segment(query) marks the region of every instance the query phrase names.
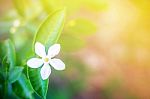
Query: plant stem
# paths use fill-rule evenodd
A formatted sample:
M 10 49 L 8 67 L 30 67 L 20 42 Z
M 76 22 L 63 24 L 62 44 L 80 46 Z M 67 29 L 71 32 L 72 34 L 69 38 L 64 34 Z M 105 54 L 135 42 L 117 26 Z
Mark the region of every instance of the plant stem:
M 4 99 L 6 99 L 8 95 L 8 84 L 7 80 L 5 80 L 4 87 Z
M 5 68 L 6 78 L 5 76 L 4 89 L 4 99 L 6 99 L 8 95 L 8 68 L 7 67 L 9 66 L 3 67 Z

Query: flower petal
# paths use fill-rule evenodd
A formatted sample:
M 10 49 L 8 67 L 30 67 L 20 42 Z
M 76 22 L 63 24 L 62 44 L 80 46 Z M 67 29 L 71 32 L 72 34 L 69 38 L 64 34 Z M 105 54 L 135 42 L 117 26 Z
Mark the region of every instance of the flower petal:
M 40 73 L 43 80 L 47 79 L 51 73 L 51 69 L 49 65 L 50 64 L 45 64 L 41 69 Z
M 45 47 L 44 45 L 38 42 L 36 42 L 35 47 L 35 53 L 41 57 L 45 57 L 46 56 Z
M 48 53 L 49 57 L 51 57 L 51 58 L 57 55 L 60 51 L 60 44 L 56 44 L 52 45 L 50 48 L 49 46 Z
M 50 64 L 57 70 L 64 70 L 65 68 L 65 64 L 59 59 L 51 59 Z
M 41 66 L 42 66 L 43 62 L 43 60 L 38 58 L 32 58 L 27 61 L 27 65 L 32 68 L 37 68 Z

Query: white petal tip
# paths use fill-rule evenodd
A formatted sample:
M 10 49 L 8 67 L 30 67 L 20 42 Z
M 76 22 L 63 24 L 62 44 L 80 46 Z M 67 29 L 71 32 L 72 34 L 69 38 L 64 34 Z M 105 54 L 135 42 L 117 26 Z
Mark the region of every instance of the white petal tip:
M 61 67 L 60 66 L 58 70 L 65 70 L 65 65 L 66 64 L 62 63 L 63 65 Z
M 43 77 L 41 74 L 41 78 L 44 80 L 48 79 L 50 77 Z
M 41 78 L 44 80 L 48 79 L 51 73 L 51 71 L 50 66 L 46 64 L 47 65 L 44 65 L 41 69 L 40 74 L 41 72 Z
M 60 44 L 55 44 L 51 46 L 50 46 L 48 50 L 48 55 L 51 57 L 53 57 L 57 55 L 60 51 Z
M 56 45 L 60 47 L 60 44 L 56 44 Z
M 38 42 L 36 42 L 35 45 L 35 52 L 38 56 L 43 57 L 47 56 L 46 55 L 45 51 L 45 47 L 42 43 Z
M 56 49 L 54 50 L 59 50 L 59 52 L 61 47 L 60 44 L 53 44 L 55 45 L 51 45 Z
M 40 44 L 42 44 L 40 42 L 36 42 L 35 45 Z
M 64 68 L 61 70 L 65 70 L 66 69 L 64 64 Z
M 65 68 L 65 64 L 59 59 L 52 59 L 50 62 L 50 64 L 55 68 L 53 69 L 60 70 L 64 70 Z

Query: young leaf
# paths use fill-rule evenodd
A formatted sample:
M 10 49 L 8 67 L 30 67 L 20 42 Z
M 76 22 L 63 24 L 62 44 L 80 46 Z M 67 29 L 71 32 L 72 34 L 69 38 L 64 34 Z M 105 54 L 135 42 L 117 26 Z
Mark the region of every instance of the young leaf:
M 33 94 L 33 90 L 28 80 L 24 74 L 21 74 L 20 78 L 15 82 L 12 84 L 12 88 L 14 93 L 21 99 L 33 99 L 32 92 Z
M 63 28 L 64 24 L 65 11 L 64 9 L 62 10 L 58 10 L 49 15 L 46 19 L 41 25 L 36 35 L 33 43 L 35 44 L 36 41 L 40 42 L 44 44 L 45 44 L 46 48 L 48 49 L 52 44 L 56 43 L 58 39 Z
M 1 55 L 0 53 L 1 65 L 2 66 L 1 69 L 2 70 L 1 73 L 4 77 L 6 82 L 8 79 L 8 74 L 9 70 L 15 66 L 16 64 L 16 60 L 15 49 L 13 44 L 9 39 L 7 40 L 6 40 L 0 44 L 1 45 L 0 48 Z
M 4 50 L 6 51 L 4 51 L 6 54 L 7 60 L 10 65 L 10 68 L 14 67 L 16 64 L 16 58 L 15 49 L 13 44 L 9 39 L 5 41 L 4 46 L 5 44 L 5 49 Z
M 79 18 L 69 21 L 67 25 L 66 26 L 67 30 L 66 28 L 66 32 L 72 34 L 73 36 L 82 37 L 90 35 L 96 32 L 97 28 L 96 24 L 95 24 L 91 21 L 86 19 L 80 18 Z
M 23 67 L 17 67 L 19 66 L 15 67 L 11 69 L 10 68 L 8 79 L 10 83 L 14 83 L 17 79 L 18 80 L 21 75 L 22 71 L 23 71 Z
M 62 10 L 58 10 L 48 16 L 46 20 L 42 23 L 34 39 L 33 46 L 34 47 L 35 42 L 40 42 L 46 46 L 46 50 L 47 49 L 58 40 L 59 37 L 64 25 L 64 21 L 65 13 L 64 9 Z M 49 80 L 47 79 L 48 80 L 43 80 L 41 77 L 40 72 L 41 68 L 36 69 L 28 68 L 28 76 L 31 84 L 36 93 L 43 98 L 46 98 L 47 88 L 48 90 L 48 84 Z

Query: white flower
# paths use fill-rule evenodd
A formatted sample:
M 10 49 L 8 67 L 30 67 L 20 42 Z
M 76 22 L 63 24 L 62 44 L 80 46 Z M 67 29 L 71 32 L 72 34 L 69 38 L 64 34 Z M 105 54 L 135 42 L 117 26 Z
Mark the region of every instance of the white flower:
M 54 56 L 55 56 L 59 53 L 60 49 L 60 45 L 59 44 L 55 44 L 50 47 L 49 47 L 48 51 L 48 55 L 45 51 L 45 46 L 38 42 L 36 42 L 35 47 L 35 53 L 42 58 L 32 58 L 27 61 L 27 65 L 32 68 L 38 68 L 42 66 L 40 73 L 43 80 L 47 79 L 51 73 L 51 67 L 50 67 L 51 65 L 54 69 L 59 70 L 64 70 L 65 68 L 65 64 L 59 59 L 54 58 Z

